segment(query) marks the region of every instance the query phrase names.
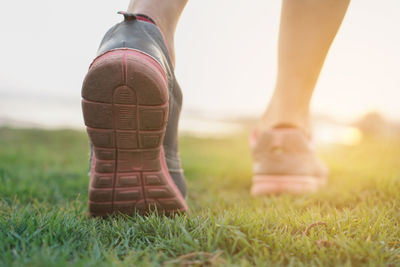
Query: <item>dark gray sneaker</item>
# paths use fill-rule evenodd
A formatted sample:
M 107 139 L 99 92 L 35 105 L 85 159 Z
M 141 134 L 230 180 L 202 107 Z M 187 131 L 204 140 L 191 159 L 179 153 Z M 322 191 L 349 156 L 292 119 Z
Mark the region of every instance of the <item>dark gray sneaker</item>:
M 82 92 L 82 106 L 84 119 L 92 149 L 92 155 L 89 191 L 89 211 L 91 215 L 104 216 L 119 212 L 127 214 L 139 213 L 144 214 L 155 209 L 162 213 L 169 214 L 184 212 L 188 209 L 185 201 L 186 187 L 178 153 L 178 124 L 182 102 L 182 93 L 174 75 L 173 67 L 162 34 L 157 26 L 149 21 L 140 20 L 135 14 L 122 13 L 125 17 L 124 21 L 115 25 L 107 32 L 102 41 L 96 58 L 91 65 L 83 83 Z

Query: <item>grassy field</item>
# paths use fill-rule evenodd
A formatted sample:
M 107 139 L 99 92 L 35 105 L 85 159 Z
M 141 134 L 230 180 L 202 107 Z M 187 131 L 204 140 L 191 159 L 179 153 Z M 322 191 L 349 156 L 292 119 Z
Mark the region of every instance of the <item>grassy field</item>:
M 83 132 L 70 131 L 18 130 L 2 128 L 0 132 L 0 266 L 149 266 L 257 265 L 324 266 L 362 265 L 400 266 L 400 141 L 371 139 L 353 147 L 333 146 L 320 149 L 320 154 L 332 169 L 328 187 L 316 194 L 297 197 L 286 195 L 262 198 L 249 197 L 251 163 L 246 134 L 221 140 L 181 137 L 181 154 L 189 188 L 190 215 L 171 218 L 153 215 L 146 217 L 123 217 L 104 219 L 87 218 L 88 140 Z M 307 226 L 320 222 L 307 231 Z

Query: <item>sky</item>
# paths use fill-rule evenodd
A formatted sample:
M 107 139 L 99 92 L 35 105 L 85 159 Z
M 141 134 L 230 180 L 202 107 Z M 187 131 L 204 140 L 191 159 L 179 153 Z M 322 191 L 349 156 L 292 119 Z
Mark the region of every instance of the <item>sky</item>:
M 80 92 L 83 79 L 105 32 L 122 18 L 116 11 L 127 9 L 128 0 L 93 0 L 77 1 L 24 0 L 20 1 L 1 1 L 0 6 L 0 29 L 1 35 L 0 50 L 0 117 L 56 125 L 82 125 L 80 109 Z M 176 74 L 184 94 L 183 114 L 204 114 L 211 117 L 222 117 L 259 116 L 265 108 L 275 83 L 278 32 L 281 1 L 261 0 L 190 0 L 181 18 L 176 34 Z M 377 1 L 369 0 L 353 0 L 325 63 L 312 102 L 312 110 L 316 113 L 326 114 L 339 120 L 350 121 L 371 110 L 379 111 L 389 118 L 400 119 L 400 77 L 399 72 L 400 48 L 400 0 Z

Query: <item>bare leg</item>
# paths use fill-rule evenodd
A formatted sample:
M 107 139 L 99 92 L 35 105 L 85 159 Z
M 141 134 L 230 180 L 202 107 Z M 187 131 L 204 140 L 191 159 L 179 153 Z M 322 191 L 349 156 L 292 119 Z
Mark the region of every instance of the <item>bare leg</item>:
M 128 12 L 133 13 L 137 13 L 146 15 L 153 19 L 158 26 L 161 30 L 166 40 L 169 51 L 173 62 L 175 61 L 174 44 L 174 36 L 176 27 L 181 14 L 188 0 L 131 0 L 128 8 Z
M 271 128 L 280 124 L 287 124 L 302 128 L 308 132 L 309 130 L 309 106 L 313 91 L 317 80 L 330 46 L 337 32 L 345 14 L 350 0 L 283 0 L 279 40 L 278 72 L 275 91 L 264 115 L 260 126 L 265 129 Z

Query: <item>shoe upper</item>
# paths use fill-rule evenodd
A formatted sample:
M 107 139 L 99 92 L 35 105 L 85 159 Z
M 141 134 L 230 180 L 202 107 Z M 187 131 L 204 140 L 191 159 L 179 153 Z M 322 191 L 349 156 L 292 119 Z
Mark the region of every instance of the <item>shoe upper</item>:
M 166 74 L 168 80 L 169 98 L 169 110 L 167 126 L 163 144 L 166 161 L 170 174 L 183 196 L 186 197 L 186 184 L 184 178 L 178 151 L 178 125 L 182 102 L 182 92 L 174 74 L 174 70 L 164 38 L 158 27 L 154 24 L 136 19 L 135 15 L 127 13 L 123 13 L 125 20 L 115 25 L 105 34 L 98 50 L 97 55 L 99 56 L 111 50 L 121 48 L 128 48 L 138 50 L 152 57 L 159 62 Z
M 252 139 L 253 171 L 255 175 L 304 175 L 318 177 L 326 177 L 328 170 L 324 163 L 317 157 L 314 147 L 309 137 L 299 129 L 293 128 L 277 128 L 255 134 Z

